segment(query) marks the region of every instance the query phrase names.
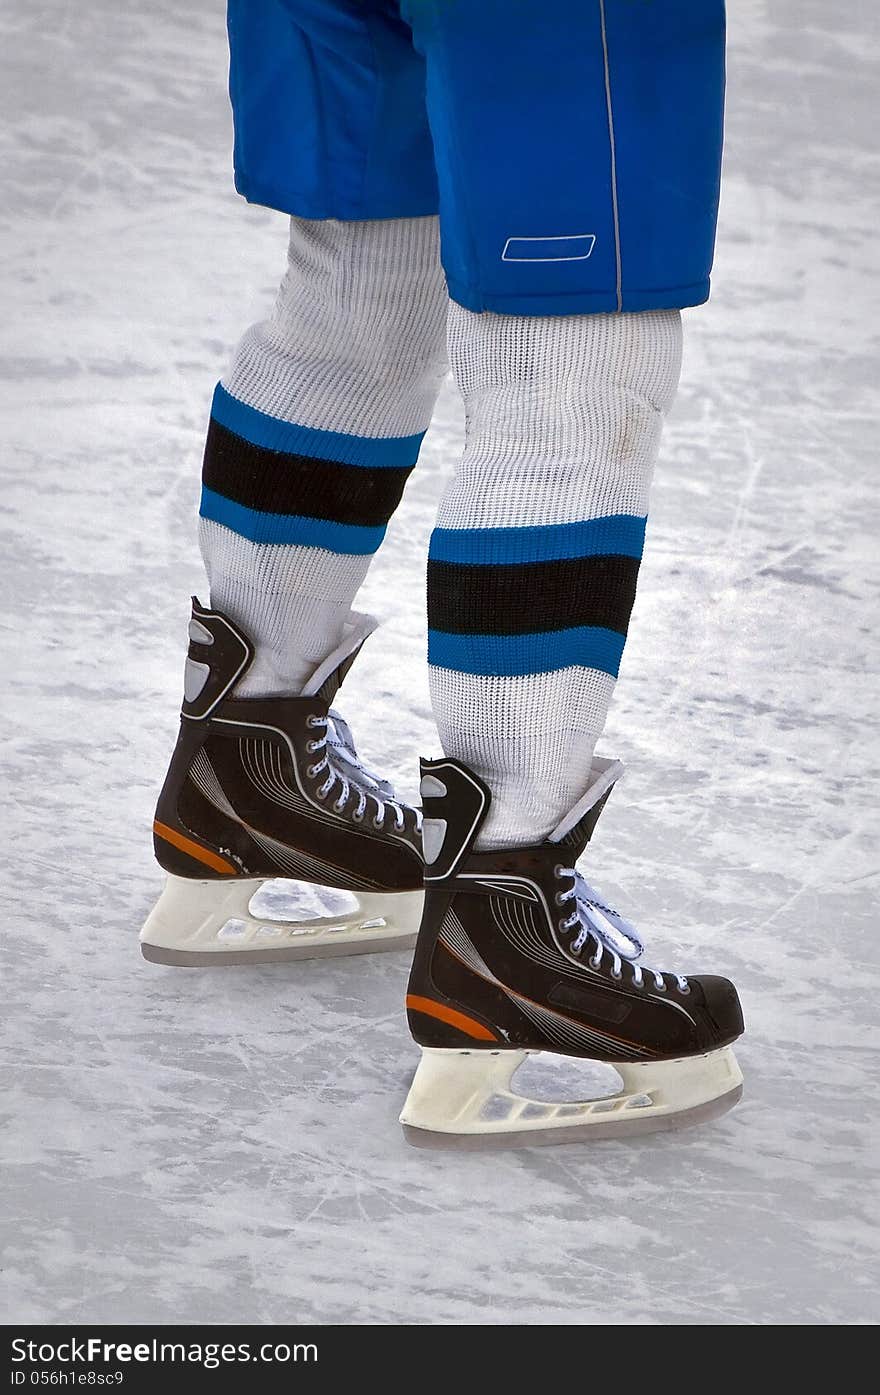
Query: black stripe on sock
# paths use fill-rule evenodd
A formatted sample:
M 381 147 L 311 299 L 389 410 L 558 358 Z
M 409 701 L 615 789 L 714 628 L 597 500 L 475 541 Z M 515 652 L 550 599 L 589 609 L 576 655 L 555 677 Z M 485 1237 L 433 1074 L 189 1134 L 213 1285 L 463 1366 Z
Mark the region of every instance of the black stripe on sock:
M 250 509 L 275 514 L 299 515 L 350 525 L 377 526 L 387 523 L 399 502 L 411 468 L 354 466 L 301 455 L 273 451 L 250 443 L 211 419 L 208 431 L 202 473 L 203 483 L 211 490 Z
M 432 561 L 428 563 L 428 627 L 450 633 L 507 635 L 535 633 L 586 626 L 601 626 L 625 635 L 635 597 L 639 559 L 616 555 L 604 555 L 525 564 L 490 566 Z

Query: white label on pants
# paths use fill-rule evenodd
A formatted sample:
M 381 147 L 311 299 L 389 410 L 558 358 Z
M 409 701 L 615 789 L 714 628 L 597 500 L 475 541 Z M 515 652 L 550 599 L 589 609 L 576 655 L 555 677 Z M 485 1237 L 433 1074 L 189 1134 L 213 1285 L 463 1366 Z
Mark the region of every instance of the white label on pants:
M 579 261 L 588 259 L 592 254 L 596 241 L 596 234 L 541 237 L 508 237 L 501 255 L 502 261 L 515 262 Z

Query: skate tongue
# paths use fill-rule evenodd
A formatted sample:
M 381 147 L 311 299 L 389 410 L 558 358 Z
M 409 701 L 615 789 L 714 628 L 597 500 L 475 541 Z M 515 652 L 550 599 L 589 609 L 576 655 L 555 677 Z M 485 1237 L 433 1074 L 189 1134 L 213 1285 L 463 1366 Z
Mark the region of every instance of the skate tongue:
M 374 617 L 351 611 L 346 622 L 342 642 L 322 662 L 315 670 L 303 689 L 301 697 L 319 697 L 330 706 L 366 638 L 377 628 L 378 622 Z
M 391 782 L 366 769 L 358 756 L 350 727 L 338 711 L 331 709 L 328 715 L 328 744 L 336 763 L 344 767 L 343 772 L 350 782 L 368 793 L 377 793 L 384 799 L 393 800 L 396 796 Z
M 578 857 L 590 839 L 605 801 L 614 785 L 623 776 L 624 768 L 621 761 L 602 757 L 594 757 L 591 768 L 589 784 L 584 795 L 547 837 L 548 842 L 578 848 Z
M 605 903 L 599 892 L 584 879 L 581 873 L 576 872 L 575 879 L 578 912 L 582 923 L 586 922 L 594 936 L 622 958 L 631 961 L 636 961 L 644 951 L 644 944 L 633 923 Z

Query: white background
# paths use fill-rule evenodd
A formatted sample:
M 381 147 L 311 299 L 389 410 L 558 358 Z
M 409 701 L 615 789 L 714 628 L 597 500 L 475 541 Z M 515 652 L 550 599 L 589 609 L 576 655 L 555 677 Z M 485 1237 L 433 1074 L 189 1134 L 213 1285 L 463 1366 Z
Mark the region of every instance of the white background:
M 489 1155 L 417 1152 L 404 1145 L 396 1119 L 416 1058 L 402 1015 L 406 955 L 202 974 L 145 965 L 136 933 L 160 885 L 148 829 L 175 730 L 190 591 L 205 593 L 195 540 L 199 463 L 211 392 L 238 334 L 268 307 L 286 255 L 284 218 L 243 204 L 232 192 L 221 0 L 31 0 L 0 12 L 0 179 L 3 556 L 3 1130 L 5 1252 L 0 1297 L 5 1320 L 750 1324 L 876 1322 L 877 1004 L 877 419 L 877 18 L 870 0 L 732 0 L 726 180 L 713 301 L 687 314 L 684 383 L 665 438 L 634 622 L 603 751 L 629 763 L 592 850 L 587 872 L 649 932 L 650 960 L 671 968 L 727 972 L 740 984 L 747 1018 L 744 1102 L 721 1122 L 680 1136 Z M 344 707 L 365 756 L 415 792 L 417 754 L 436 752 L 424 671 L 423 563 L 432 514 L 463 440 L 459 405 L 450 389 L 360 603 L 385 620 L 344 689 Z

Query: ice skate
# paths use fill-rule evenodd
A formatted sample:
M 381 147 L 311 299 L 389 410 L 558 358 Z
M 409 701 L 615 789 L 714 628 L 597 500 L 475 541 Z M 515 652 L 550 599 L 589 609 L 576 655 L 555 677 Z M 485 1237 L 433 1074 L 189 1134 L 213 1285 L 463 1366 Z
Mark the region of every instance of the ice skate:
M 423 1054 L 400 1118 L 409 1141 L 419 1146 L 521 1146 L 625 1136 L 700 1122 L 725 1112 L 739 1100 L 743 1080 L 730 1045 L 744 1030 L 739 1001 L 732 983 L 717 977 L 684 978 L 640 964 L 641 943 L 630 925 L 604 902 L 575 869 L 621 767 L 619 762 L 595 761 L 588 793 L 543 844 L 510 850 L 473 853 L 472 846 L 489 807 L 490 792 L 470 770 L 452 759 L 422 763 L 426 900 L 407 997 L 409 1027 Z M 622 1081 L 620 1091 L 608 1097 L 555 1104 L 518 1095 L 510 1081 L 528 1054 L 537 1050 L 612 1064 Z
M 185 966 L 220 966 L 409 948 L 414 940 L 422 904 L 420 815 L 396 798 L 389 784 L 366 771 L 357 757 L 349 729 L 330 704 L 374 621 L 354 614 L 343 644 L 318 668 L 300 696 L 238 699 L 234 690 L 254 658 L 251 642 L 224 614 L 203 608 L 194 598 L 179 739 L 158 804 L 154 826 L 155 855 L 168 874 L 166 886 L 140 934 L 142 953 L 153 962 Z

